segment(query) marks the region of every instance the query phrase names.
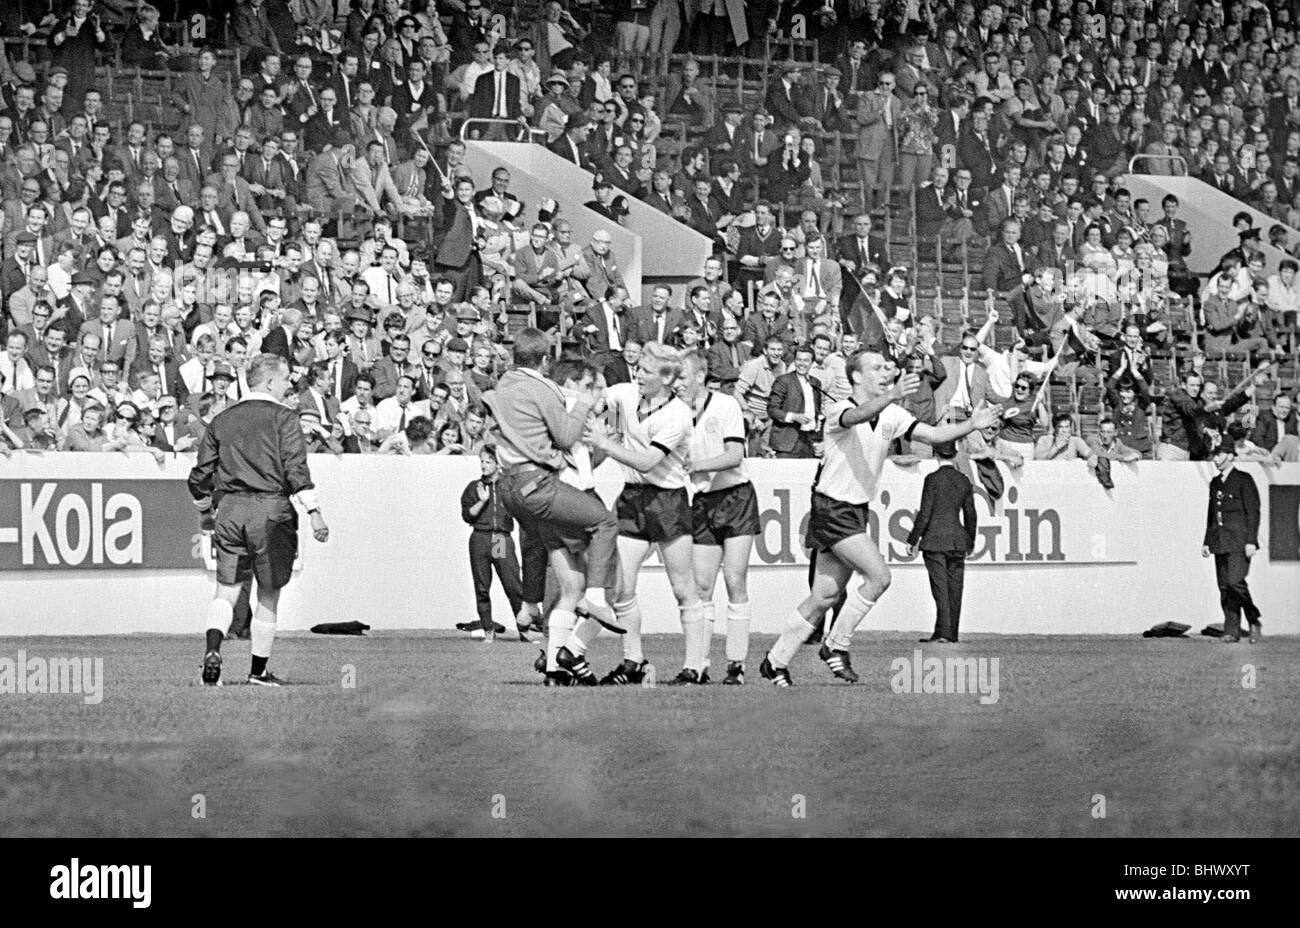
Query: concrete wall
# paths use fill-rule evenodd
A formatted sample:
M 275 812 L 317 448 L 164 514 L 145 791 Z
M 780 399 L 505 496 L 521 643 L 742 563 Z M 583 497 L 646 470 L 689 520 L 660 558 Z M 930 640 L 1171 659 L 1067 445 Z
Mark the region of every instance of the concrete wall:
M 1213 563 L 1200 557 L 1210 465 L 1154 462 L 1114 466 L 1115 489 L 1103 490 L 1081 462 L 1036 462 L 1006 476 L 1007 492 L 998 504 L 979 498 L 980 540 L 967 572 L 964 632 L 1134 634 L 1162 620 L 1178 620 L 1199 628 L 1220 619 Z M 214 575 L 205 567 L 196 517 L 178 485 L 191 467 L 185 456 L 172 456 L 161 468 L 145 455 L 20 453 L 0 461 L 0 635 L 160 632 L 199 634 Z M 325 621 L 361 620 L 379 629 L 449 628 L 476 615 L 467 564 L 468 528 L 459 520 L 458 494 L 477 474 L 476 461 L 457 458 L 351 457 L 314 456 L 310 462 L 333 537 L 321 546 L 303 533 L 301 567 L 283 596 L 280 623 L 297 630 Z M 814 461 L 750 461 L 764 519 L 749 581 L 756 632 L 777 632 L 806 591 L 806 559 L 800 541 L 807 512 Z M 1261 546 L 1249 577 L 1270 633 L 1300 634 L 1300 464 L 1268 469 L 1246 467 L 1259 485 L 1264 508 Z M 924 566 L 902 544 L 920 497 L 924 468 L 889 467 L 872 512 L 884 535 L 895 582 L 868 619 L 869 628 L 927 631 L 934 621 Z M 51 565 L 40 555 L 43 532 L 64 549 L 80 544 L 78 522 L 86 499 L 96 540 L 122 549 L 139 540 L 142 557 L 134 564 L 87 556 L 75 566 Z M 677 612 L 661 568 L 652 563 L 644 572 L 639 592 L 649 633 L 679 631 Z M 158 548 L 158 538 L 176 539 L 178 524 L 194 555 L 178 557 Z M 621 483 L 615 466 L 600 470 L 600 492 L 611 502 Z M 494 600 L 497 619 L 508 625 L 511 617 L 497 587 Z M 161 482 L 155 495 L 141 481 Z M 137 525 L 126 519 L 138 502 Z

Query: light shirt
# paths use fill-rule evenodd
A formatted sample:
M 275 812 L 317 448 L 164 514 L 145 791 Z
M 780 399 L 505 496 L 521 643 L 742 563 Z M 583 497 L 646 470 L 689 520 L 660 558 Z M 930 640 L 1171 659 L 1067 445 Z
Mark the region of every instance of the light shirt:
M 699 461 L 719 456 L 727 450 L 728 443 L 738 442 L 743 452 L 745 445 L 745 428 L 743 415 L 739 404 L 733 396 L 709 390 L 703 407 L 694 418 L 689 448 L 690 460 Z M 694 473 L 691 478 L 695 492 L 710 492 L 745 484 L 749 480 L 742 455 L 742 461 L 735 467 L 719 471 Z
M 806 377 L 796 375 L 802 391 L 804 412 L 808 414 L 813 414 L 816 408 L 813 390 L 810 380 Z M 816 431 L 817 425 L 814 415 L 814 420 L 810 423 L 805 423 L 801 425 L 801 431 Z
M 644 474 L 624 466 L 626 483 L 648 484 L 667 489 L 685 488 L 688 483 L 685 460 L 693 430 L 693 412 L 687 404 L 675 396 L 643 418 L 638 414 L 641 397 L 639 384 L 625 383 L 608 388 L 607 394 L 615 429 L 621 432 L 623 445 L 632 451 L 647 452 L 654 448 L 662 450 L 666 456 L 653 468 Z
M 850 399 L 833 404 L 826 412 L 823 455 L 815 487 L 815 491 L 836 500 L 855 505 L 865 505 L 876 498 L 882 468 L 888 456 L 891 443 L 898 438 L 909 438 L 917 420 L 912 414 L 896 404 L 886 407 L 874 421 L 847 428 L 840 423 L 843 415 L 857 405 Z

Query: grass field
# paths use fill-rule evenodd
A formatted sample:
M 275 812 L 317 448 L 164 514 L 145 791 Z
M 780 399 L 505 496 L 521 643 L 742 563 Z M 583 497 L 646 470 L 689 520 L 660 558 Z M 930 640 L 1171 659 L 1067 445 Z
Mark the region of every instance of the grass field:
M 0 657 L 101 657 L 106 681 L 102 704 L 88 706 L 76 695 L 0 694 L 0 835 L 110 836 L 473 835 L 1296 835 L 1300 830 L 1300 640 L 1278 638 L 1251 647 L 1210 641 L 979 636 L 933 655 L 999 658 L 999 700 L 983 706 L 976 695 L 899 695 L 890 690 L 891 662 L 919 648 L 914 636 L 865 632 L 855 637 L 855 662 L 864 682 L 852 687 L 834 681 L 808 646 L 792 666 L 796 689 L 778 690 L 757 678 L 757 662 L 772 639 L 755 636 L 744 688 L 543 689 L 530 666 L 537 649 L 521 643 L 482 644 L 446 634 L 377 634 L 365 639 L 288 635 L 278 640 L 271 668 L 295 684 L 279 690 L 197 686 L 200 637 L 0 638 Z M 648 637 L 647 653 L 665 680 L 680 666 L 680 637 Z M 249 645 L 227 644 L 226 680 L 244 679 Z M 601 639 L 591 657 L 602 674 L 615 661 L 616 641 Z M 1242 687 L 1245 664 L 1254 665 L 1255 688 Z M 724 665 L 720 637 L 712 650 L 715 670 Z M 345 664 L 355 668 L 355 688 L 344 687 Z M 206 817 L 194 818 L 199 793 Z

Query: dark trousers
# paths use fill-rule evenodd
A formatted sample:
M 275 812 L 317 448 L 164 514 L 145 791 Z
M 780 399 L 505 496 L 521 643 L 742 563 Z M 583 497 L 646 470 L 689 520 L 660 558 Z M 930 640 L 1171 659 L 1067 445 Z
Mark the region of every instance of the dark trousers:
M 523 601 L 527 603 L 541 604 L 545 599 L 548 562 L 548 554 L 542 539 L 534 532 L 529 532 L 526 526 L 521 526 L 522 592 Z
M 566 543 L 586 540 L 586 575 L 588 588 L 608 588 L 616 582 L 618 565 L 616 543 L 618 525 L 616 517 L 599 499 L 563 483 L 554 472 L 534 470 L 505 475 L 501 481 L 501 498 L 510 513 L 531 532 L 536 524 L 544 537 L 548 534 Z
M 473 531 L 469 541 L 469 551 L 471 571 L 475 589 L 477 615 L 485 631 L 490 628 L 492 621 L 490 589 L 494 567 L 509 602 L 513 613 L 517 615 L 522 605 L 522 592 L 520 568 L 515 551 L 514 539 L 509 534 Z
M 797 436 L 794 448 L 787 451 L 776 451 L 775 456 L 779 459 L 810 459 L 816 456 L 811 432 L 800 430 Z
M 965 558 L 963 553 L 922 551 L 923 557 L 928 574 L 931 592 L 936 604 L 936 624 L 933 636 L 957 641 L 964 585 L 964 572 Z
M 1246 581 L 1251 561 L 1241 551 L 1215 555 L 1216 576 L 1224 618 L 1224 636 L 1239 636 L 1242 612 L 1249 622 L 1253 624 L 1261 615 L 1254 602 Z

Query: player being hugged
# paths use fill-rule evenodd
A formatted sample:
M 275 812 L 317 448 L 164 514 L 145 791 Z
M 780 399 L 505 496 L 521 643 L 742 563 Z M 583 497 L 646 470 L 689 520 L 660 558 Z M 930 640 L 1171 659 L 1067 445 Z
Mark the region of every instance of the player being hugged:
M 618 548 L 623 580 L 614 611 L 619 625 L 625 628 L 623 662 L 604 678 L 607 684 L 632 684 L 643 676 L 646 666 L 641 639 L 641 614 L 636 594 L 639 571 L 652 546 L 657 544 L 680 612 L 685 642 L 684 668 L 671 683 L 692 685 L 705 682 L 704 614 L 692 572 L 692 525 L 686 466 L 692 430 L 692 409 L 675 394 L 675 385 L 683 370 L 679 352 L 653 341 L 644 346 L 634 382 L 608 387 L 607 394 L 611 430 L 621 441 L 597 423 L 588 429 L 587 440 L 592 448 L 625 465 L 625 486 L 615 504 L 619 527 Z M 561 666 L 582 679 L 569 661 L 583 661 L 562 648 L 557 658 Z
M 298 414 L 282 403 L 290 388 L 289 363 L 277 355 L 261 354 L 246 366 L 248 394 L 216 415 L 203 435 L 187 486 L 202 515 L 204 529 L 210 529 L 217 562 L 216 593 L 206 613 L 206 648 L 200 680 L 207 686 L 221 686 L 221 644 L 230 627 L 241 586 L 250 574 L 256 579 L 258 604 L 251 623 L 251 665 L 248 683 L 265 686 L 280 686 L 282 681 L 267 670 L 276 627 L 278 602 L 281 590 L 290 579 L 298 547 L 298 515 L 290 499 L 295 497 L 310 515 L 313 534 L 317 541 L 326 542 L 330 533 L 321 514 L 307 460 L 307 452 Z
M 943 426 L 927 425 L 895 403 L 919 389 L 919 377 L 910 373 L 895 381 L 890 365 L 880 353 L 865 350 L 849 360 L 847 367 L 853 394 L 825 409 L 824 454 L 814 482 L 806 543 L 818 556 L 810 595 L 800 604 L 759 668 L 762 676 L 778 686 L 791 686 L 788 664 L 857 571 L 864 576 L 862 586 L 847 595 L 847 602 L 826 636 L 818 655 L 837 677 L 851 684 L 859 679 L 851 667 L 849 652 L 852 634 L 891 583 L 891 574 L 878 545 L 868 535 L 868 504 L 876 497 L 881 471 L 893 440 L 903 438 L 932 445 L 953 440 L 999 422 L 1001 408 L 981 403 L 966 421 Z
M 704 612 L 704 664 L 707 672 L 714 619 L 713 596 L 720 568 L 727 594 L 725 655 L 728 663 L 724 685 L 744 684 L 744 663 L 747 657 L 751 610 L 747 588 L 747 573 L 754 540 L 760 529 L 757 495 L 744 465 L 745 427 L 743 412 L 735 397 L 706 388 L 708 361 L 702 352 L 695 350 L 683 352 L 678 394 L 690 407 L 694 417 L 688 465 L 694 490 L 692 505 L 694 577 Z

